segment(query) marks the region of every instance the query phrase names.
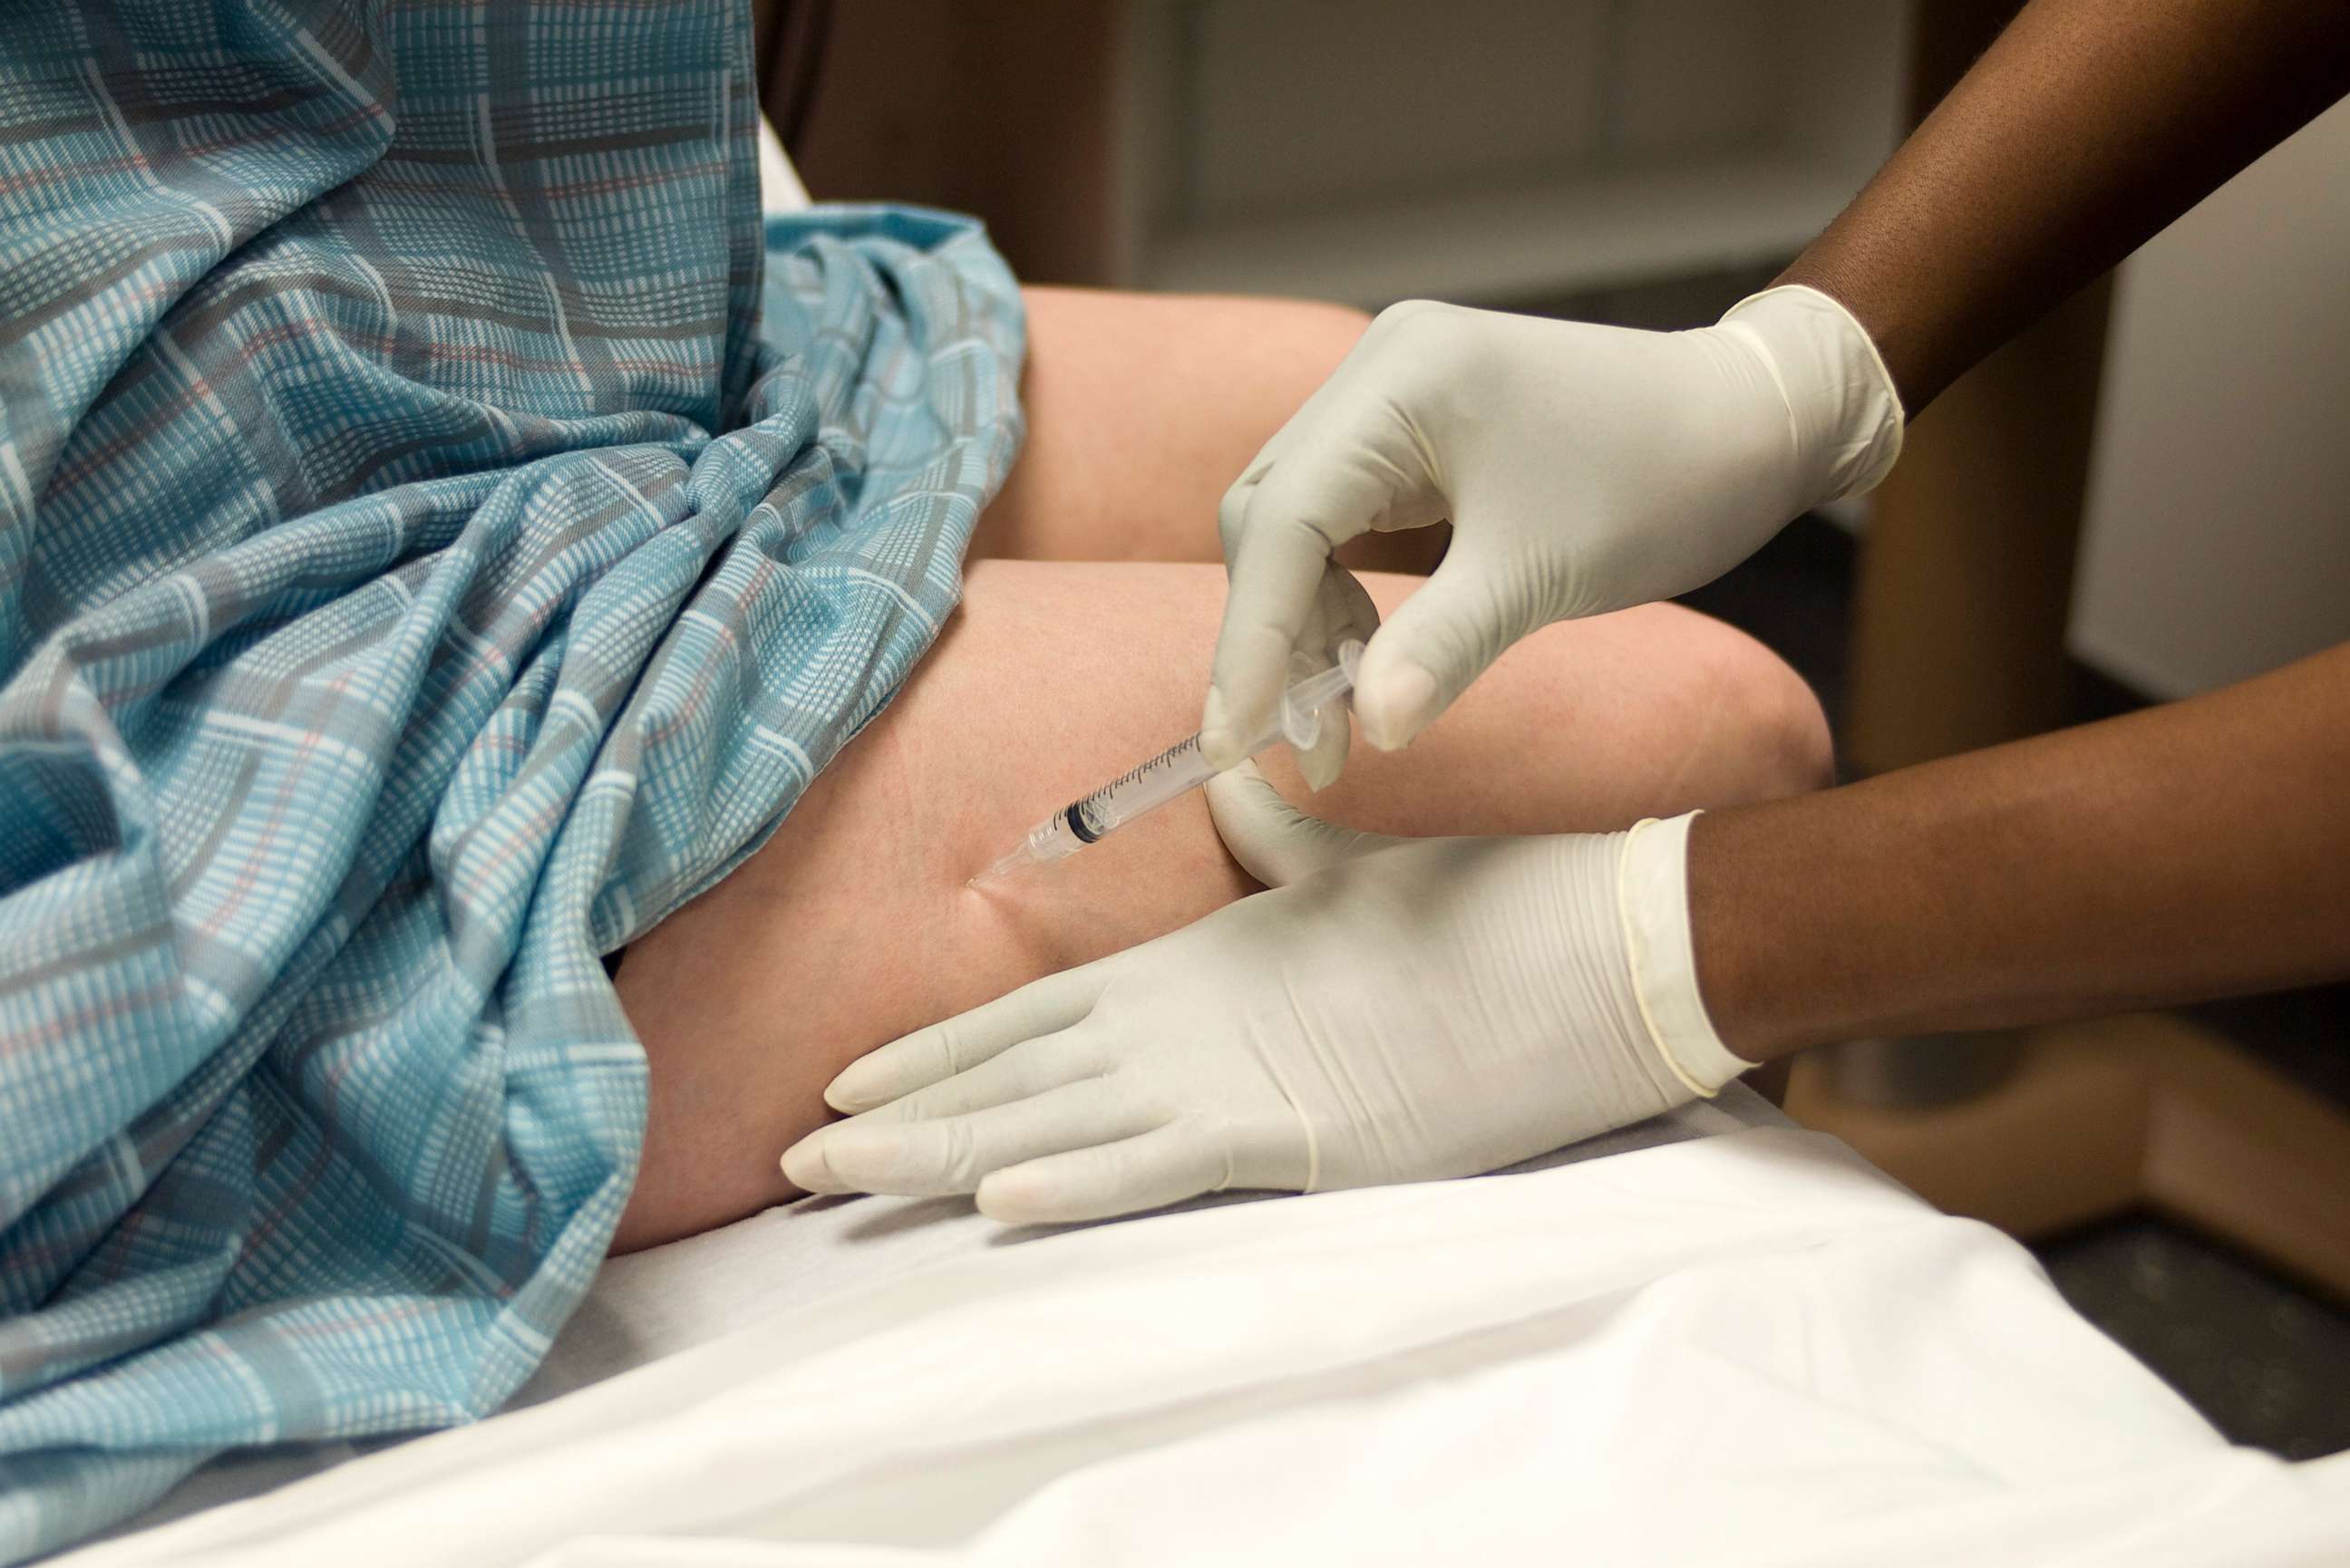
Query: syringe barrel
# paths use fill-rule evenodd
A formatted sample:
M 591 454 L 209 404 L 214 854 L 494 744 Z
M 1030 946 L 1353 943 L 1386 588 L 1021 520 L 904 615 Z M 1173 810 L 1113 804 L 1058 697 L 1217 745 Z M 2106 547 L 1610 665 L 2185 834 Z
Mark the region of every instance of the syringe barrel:
M 1071 804 L 1032 832 L 1023 850 L 1030 861 L 1045 862 L 1064 857 L 1207 782 L 1218 771 L 1206 762 L 1195 733 Z M 1351 639 L 1338 649 L 1338 665 L 1294 681 L 1284 692 L 1275 720 L 1245 748 L 1253 756 L 1285 738 L 1300 750 L 1312 744 L 1318 735 L 1323 716 L 1331 703 L 1343 701 L 1353 686 L 1364 645 Z
M 1215 772 L 1201 754 L 1196 734 L 1158 754 L 1070 805 L 1063 815 L 1073 832 L 1088 843 L 1200 785 Z

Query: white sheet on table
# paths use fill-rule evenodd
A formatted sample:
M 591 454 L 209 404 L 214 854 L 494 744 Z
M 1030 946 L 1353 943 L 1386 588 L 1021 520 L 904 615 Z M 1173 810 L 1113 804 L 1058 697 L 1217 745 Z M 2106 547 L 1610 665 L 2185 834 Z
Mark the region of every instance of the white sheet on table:
M 683 1241 L 607 1262 L 537 1373 L 506 1407 L 511 1409 L 543 1402 L 770 1318 L 783 1308 L 814 1304 L 844 1289 L 862 1287 L 970 1252 L 1051 1237 L 1053 1229 L 1010 1231 L 981 1217 L 968 1201 L 859 1198 L 802 1200 Z M 136 1518 L 106 1533 L 119 1536 L 267 1491 L 414 1438 L 402 1436 L 242 1451 L 215 1459 Z M 1742 1085 L 1732 1085 L 1715 1102 L 1700 1103 L 1528 1161 L 1521 1169 L 1541 1168 L 1759 1126 L 1793 1125 Z M 1185 1209 L 1262 1199 L 1243 1194 L 1201 1198 Z
M 421 1439 L 263 1497 L 97 1549 L 75 1563 L 220 1563 L 840 1564 L 1230 1562 L 1753 1563 L 2336 1562 L 2350 1549 L 2350 1468 L 2339 1460 L 2296 1467 L 2223 1444 L 2176 1396 L 2060 1303 L 2026 1253 L 1985 1228 L 1936 1215 L 1827 1139 L 1766 1127 L 1522 1175 L 1213 1208 L 1006 1245 L 969 1245 L 832 1290 L 687 1352 L 473 1428 Z M 904 1205 L 852 1221 L 934 1241 L 945 1211 Z
M 862 1198 L 803 1200 L 687 1240 L 608 1262 L 540 1370 L 508 1407 L 536 1404 L 770 1318 L 782 1307 L 812 1304 L 845 1289 L 858 1288 L 971 1253 L 1068 1234 L 1076 1228 L 1006 1229 L 981 1216 L 966 1199 L 924 1200 Z M 1753 1127 L 1794 1125 L 1742 1085 L 1732 1085 L 1721 1096 L 1525 1162 L 1521 1170 L 1545 1168 Z M 1270 1200 L 1261 1194 L 1214 1195 L 1180 1206 L 1187 1210 Z

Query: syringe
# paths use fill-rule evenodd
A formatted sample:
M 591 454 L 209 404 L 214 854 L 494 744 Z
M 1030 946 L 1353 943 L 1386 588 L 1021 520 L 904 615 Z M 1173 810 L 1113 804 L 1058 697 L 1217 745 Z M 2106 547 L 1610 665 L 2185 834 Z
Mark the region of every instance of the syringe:
M 1060 810 L 1030 830 L 1018 846 L 971 880 L 983 883 L 1030 866 L 1047 865 L 1066 858 L 1119 827 L 1202 784 L 1218 772 L 1201 755 L 1197 732 Z M 1319 736 L 1325 712 L 1334 703 L 1344 704 L 1351 694 L 1364 644 L 1351 639 L 1338 647 L 1336 666 L 1300 679 L 1285 690 L 1274 722 L 1247 744 L 1246 753 L 1253 756 L 1283 740 L 1303 751 Z

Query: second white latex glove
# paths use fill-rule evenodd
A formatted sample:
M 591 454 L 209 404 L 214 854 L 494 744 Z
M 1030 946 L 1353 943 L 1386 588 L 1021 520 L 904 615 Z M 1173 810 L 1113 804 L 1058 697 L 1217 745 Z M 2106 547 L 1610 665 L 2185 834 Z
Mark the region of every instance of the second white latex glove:
M 1716 1088 L 1747 1065 L 1721 1045 L 1699 1000 L 1690 952 L 1684 860 L 1688 816 L 1611 835 L 1394 840 L 1339 828 L 1297 813 L 1249 767 L 1209 785 L 1217 827 L 1240 862 L 1270 888 L 1164 938 L 1046 980 L 879 1049 L 842 1072 L 826 1097 L 853 1117 L 808 1136 L 784 1156 L 784 1174 L 806 1190 L 933 1195 L 975 1192 L 982 1210 L 1006 1222 L 1068 1221 L 1129 1212 L 1227 1188 L 1315 1190 L 1482 1173 L 1655 1114 Z
M 1864 328 L 1829 296 L 1788 286 L 1742 301 L 1714 327 L 1679 333 L 1632 330 L 1414 301 L 1384 311 L 1330 378 L 1271 440 L 1223 498 L 1219 515 L 1231 582 L 1201 734 L 1207 760 L 1229 767 L 1266 722 L 1296 657 L 1322 665 L 1343 637 L 1367 640 L 1354 711 L 1367 740 L 1388 749 L 1406 743 L 1513 642 L 1549 623 L 1676 596 L 1731 568 L 1806 507 L 1874 486 L 1898 456 L 1903 424 L 1898 394 Z M 1382 627 L 1360 585 L 1330 557 L 1335 547 L 1366 532 L 1412 529 L 1449 519 L 1452 539 L 1439 569 Z M 1336 777 L 1346 752 L 1344 725 L 1299 761 L 1316 788 Z

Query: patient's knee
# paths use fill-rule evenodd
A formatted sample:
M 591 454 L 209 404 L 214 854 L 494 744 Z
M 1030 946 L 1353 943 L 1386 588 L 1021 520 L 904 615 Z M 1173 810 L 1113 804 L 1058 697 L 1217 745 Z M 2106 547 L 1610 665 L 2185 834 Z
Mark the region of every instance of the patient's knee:
M 1716 672 L 1725 700 L 1718 709 L 1729 732 L 1727 750 L 1734 768 L 1734 779 L 1744 799 L 1769 799 L 1825 788 L 1835 783 L 1835 752 L 1829 724 L 1816 693 L 1794 670 L 1773 651 L 1742 633 L 1731 631 Z

